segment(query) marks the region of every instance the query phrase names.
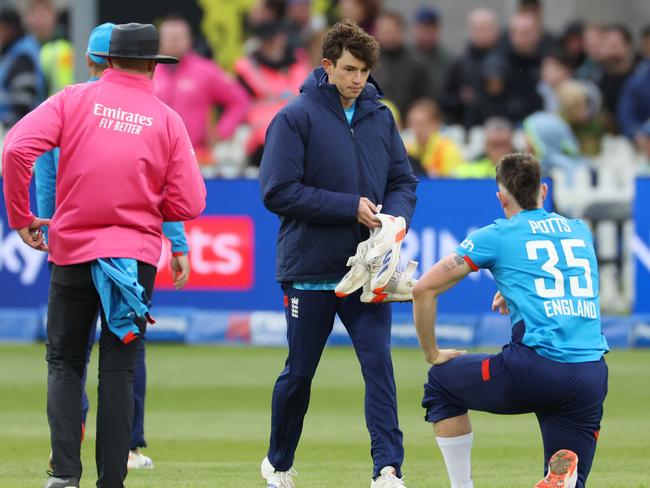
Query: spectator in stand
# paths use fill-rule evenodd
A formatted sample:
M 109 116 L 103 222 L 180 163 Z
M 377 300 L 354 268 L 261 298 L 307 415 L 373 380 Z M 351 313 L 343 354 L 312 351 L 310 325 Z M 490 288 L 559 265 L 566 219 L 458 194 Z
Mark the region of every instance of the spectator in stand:
M 629 78 L 625 84 L 621 94 L 618 106 L 618 121 L 620 129 L 627 137 L 636 142 L 637 146 L 641 149 L 645 147 L 647 136 L 643 129 L 644 124 L 650 119 L 650 60 L 646 60 L 639 67 L 633 75 Z
M 402 115 L 406 114 L 412 103 L 419 98 L 427 97 L 430 92 L 430 84 L 427 69 L 405 45 L 405 21 L 401 14 L 394 12 L 384 12 L 379 15 L 376 25 L 376 38 L 381 47 L 379 65 L 373 72 L 373 76 L 383 91 L 385 97 L 396 105 Z
M 606 120 L 602 110 L 602 97 L 596 85 L 586 80 L 567 80 L 559 85 L 557 91 L 559 106 L 559 114 L 569 125 L 579 144 L 581 152 L 587 156 L 597 156 L 601 151 L 601 140 L 606 131 Z
M 509 42 L 507 46 L 500 49 L 485 60 L 484 67 L 485 80 L 482 93 L 477 102 L 481 122 L 492 116 L 505 116 L 514 123 L 519 123 L 528 115 L 542 109 L 543 101 L 537 90 L 537 85 L 539 81 L 542 55 L 541 43 L 542 33 L 539 23 L 534 15 L 525 12 L 515 14 L 510 21 L 509 36 Z
M 25 22 L 29 31 L 41 45 L 40 56 L 40 64 L 46 81 L 48 94 L 52 95 L 68 85 L 74 83 L 74 60 L 73 55 L 74 51 L 72 45 L 63 35 L 58 26 L 57 12 L 51 0 L 32 0 L 27 7 L 25 18 Z
M 212 61 L 197 55 L 192 49 L 192 35 L 190 26 L 184 18 L 171 14 L 160 24 L 160 48 L 162 53 L 180 59 L 177 65 L 157 65 L 154 77 L 155 90 L 158 97 L 179 113 L 184 122 L 199 161 L 204 163 L 212 162 L 211 148 L 216 141 L 230 138 L 238 126 L 243 122 L 250 104 L 250 98 L 246 92 L 239 84 Z M 215 125 L 212 121 L 213 117 L 210 110 L 218 106 L 222 111 Z
M 437 101 L 441 98 L 444 81 L 452 60 L 450 55 L 444 47 L 440 45 L 440 16 L 437 10 L 431 7 L 423 6 L 416 11 L 413 29 L 413 38 L 415 51 L 422 64 L 427 68 L 430 85 L 429 96 Z
M 311 69 L 307 53 L 300 49 L 291 49 L 285 25 L 279 21 L 262 22 L 255 27 L 255 34 L 260 46 L 251 54 L 238 60 L 235 64 L 235 71 L 240 81 L 252 97 L 252 104 L 246 116 L 246 122 L 250 125 L 251 133 L 246 144 L 246 152 L 252 165 L 259 166 L 264 146 L 266 129 L 276 113 L 298 94 L 301 86 Z
M 312 15 L 312 0 L 288 0 L 286 15 L 289 26 L 289 44 L 294 49 L 304 48 L 309 54 L 311 65 L 315 66 L 321 63 L 321 46 L 324 35 L 324 30 L 326 23 L 324 16 Z
M 540 43 L 540 51 L 543 53 L 549 52 L 557 47 L 557 42 L 553 34 L 544 28 L 544 18 L 543 5 L 541 0 L 519 0 L 517 12 L 530 15 L 536 20 L 541 36 Z
M 640 44 L 639 49 L 640 53 L 640 57 L 645 60 L 650 60 L 650 23 L 641 30 L 640 37 Z
M 603 26 L 592 24 L 586 27 L 583 32 L 583 42 L 585 54 L 585 59 L 581 65 L 576 71 L 576 77 L 580 79 L 588 80 L 594 83 L 598 83 L 602 77 L 603 72 L 602 68 L 602 64 L 604 60 L 604 52 L 603 48 L 605 32 Z
M 416 175 L 427 175 L 431 177 L 451 177 L 462 162 L 463 158 L 460 150 L 454 141 L 440 133 L 442 119 L 438 106 L 432 99 L 417 99 L 408 111 L 407 118 L 407 127 L 413 134 L 414 140 L 406 144 L 407 151 L 414 171 Z
M 485 145 L 484 152 L 473 161 L 461 164 L 456 170 L 454 176 L 458 178 L 496 178 L 496 166 L 500 159 L 506 155 L 515 152 L 513 141 L 513 127 L 510 121 L 501 117 L 494 117 L 487 120 L 484 125 L 485 135 Z
M 559 111 L 559 102 L 557 92 L 559 85 L 572 78 L 572 67 L 569 58 L 562 51 L 555 51 L 548 54 L 543 58 L 541 72 L 541 79 L 538 85 L 538 91 L 543 100 L 543 107 L 544 111 L 556 113 Z
M 560 38 L 559 47 L 571 64 L 572 70 L 576 69 L 583 64 L 586 59 L 586 56 L 584 46 L 584 24 L 580 21 L 573 21 L 566 26 L 565 29 Z
M 40 47 L 35 39 L 24 31 L 21 20 L 16 11 L 10 9 L 0 10 L 0 122 L 5 128 L 9 128 L 39 104 L 45 97 L 46 93 L 45 80 L 39 65 L 39 55 Z
M 629 29 L 623 25 L 614 24 L 605 28 L 603 48 L 603 74 L 598 84 L 603 96 L 605 112 L 608 118 L 609 128 L 612 132 L 618 132 L 616 121 L 619 97 L 625 83 L 634 71 L 636 62 L 632 37 Z
M 377 19 L 381 10 L 381 0 L 339 0 L 339 11 L 341 19 L 348 19 L 353 21 L 359 25 L 365 32 L 371 35 L 375 35 L 376 31 L 376 25 Z
M 287 12 L 286 0 L 256 0 L 247 15 L 247 26 L 253 29 L 258 25 L 262 23 L 282 20 L 285 16 Z
M 496 13 L 492 10 L 484 8 L 473 9 L 468 15 L 467 22 L 469 33 L 469 41 L 464 53 L 453 62 L 448 71 L 444 85 L 444 93 L 440 100 L 441 106 L 449 123 L 461 124 L 467 128 L 480 124 L 475 108 L 481 89 L 483 74 L 483 61 L 490 54 L 497 44 L 499 39 L 499 27 Z
M 527 150 L 535 155 L 541 163 L 543 174 L 547 177 L 552 169 L 561 169 L 570 180 L 574 170 L 588 163 L 582 156 L 577 141 L 568 124 L 559 115 L 543 112 L 538 112 L 524 119 L 524 130 L 527 146 Z

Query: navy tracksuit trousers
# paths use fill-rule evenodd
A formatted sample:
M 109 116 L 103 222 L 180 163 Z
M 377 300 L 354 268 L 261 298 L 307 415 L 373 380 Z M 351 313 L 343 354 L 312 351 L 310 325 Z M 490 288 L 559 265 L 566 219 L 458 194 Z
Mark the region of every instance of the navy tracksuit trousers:
M 288 344 L 288 354 L 284 369 L 276 381 L 272 401 L 272 423 L 268 458 L 277 471 L 287 471 L 292 467 L 310 397 L 311 383 L 327 340 L 333 328 L 335 316 L 339 316 L 351 339 L 360 364 L 365 384 L 365 411 L 366 423 L 371 439 L 371 452 L 374 464 L 373 477 L 385 466 L 394 466 L 399 477 L 403 456 L 402 434 L 398 424 L 396 391 L 390 349 L 391 309 L 389 304 L 365 304 L 359 301 L 360 291 L 345 298 L 338 298 L 333 291 L 309 291 L 296 289 L 289 285 L 284 285 Z
M 510 343 L 498 354 L 469 354 L 461 356 L 441 365 L 431 367 L 424 389 L 423 407 L 427 409 L 425 420 L 435 422 L 465 414 L 467 409 L 502 414 L 535 413 L 539 422 L 544 448 L 544 472 L 547 472 L 549 458 L 559 449 L 571 449 L 579 456 L 577 488 L 584 488 L 594 458 L 603 410 L 603 405 L 607 392 L 608 370 L 605 360 L 579 363 L 560 363 L 540 356 L 532 349 L 517 343 Z

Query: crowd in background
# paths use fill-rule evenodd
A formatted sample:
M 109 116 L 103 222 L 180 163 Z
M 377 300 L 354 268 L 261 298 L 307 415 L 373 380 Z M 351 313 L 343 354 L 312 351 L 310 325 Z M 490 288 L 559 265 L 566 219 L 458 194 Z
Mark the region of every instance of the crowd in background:
M 303 81 L 314 66 L 320 64 L 320 41 L 329 24 L 343 18 L 352 19 L 377 38 L 381 47 L 380 66 L 371 73 L 400 126 L 414 169 L 419 176 L 468 178 L 493 176 L 495 163 L 501 156 L 518 148 L 536 152 L 546 170 L 588 164 L 589 158 L 599 154 L 604 134 L 620 134 L 628 138 L 640 154 L 650 155 L 650 25 L 637 34 L 620 24 L 600 25 L 571 21 L 562 32 L 549 32 L 544 26 L 541 0 L 519 0 L 517 10 L 505 23 L 490 9 L 479 7 L 466 14 L 467 45 L 457 56 L 441 45 L 441 28 L 461 28 L 447 25 L 431 1 L 417 10 L 412 18 L 405 18 L 400 12 L 384 9 L 381 0 L 339 0 L 329 16 L 314 16 L 311 0 L 257 0 L 244 19 L 247 35 L 242 56 L 228 69 L 219 66 L 186 20 L 173 14 L 158 21 L 162 53 L 180 58 L 179 65 L 159 65 L 154 78 L 157 95 L 182 116 L 206 176 L 255 176 L 264 147 L 265 131 L 274 114 L 298 93 Z M 6 130 L 41 101 L 73 81 L 73 49 L 66 37 L 61 15 L 49 0 L 31 0 L 20 14 L 8 9 L 0 12 L 0 121 Z M 481 147 L 471 154 L 445 129 L 451 126 L 462 127 L 464 136 L 476 127 L 482 127 Z M 519 148 L 513 136 L 517 130 L 525 135 Z

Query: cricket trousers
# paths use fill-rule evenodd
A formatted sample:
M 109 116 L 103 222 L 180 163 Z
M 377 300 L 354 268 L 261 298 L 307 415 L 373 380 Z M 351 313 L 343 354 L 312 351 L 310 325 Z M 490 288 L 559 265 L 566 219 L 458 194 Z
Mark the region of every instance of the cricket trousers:
M 146 392 L 146 382 L 147 376 L 146 365 L 145 338 L 141 337 L 134 376 L 134 419 L 130 447 L 131 451 L 139 448 L 148 447 L 144 435 L 144 411 Z M 88 410 L 90 406 L 85 387 L 86 383 L 87 367 L 86 367 L 82 381 L 82 422 L 85 427 Z M 95 341 L 95 325 L 93 326 L 90 333 L 90 338 L 87 349 L 87 363 L 90 359 L 91 352 Z M 95 320 L 92 324 L 96 324 Z
M 558 449 L 570 449 L 579 456 L 577 488 L 584 488 L 594 459 L 603 411 L 603 403 L 607 394 L 608 368 L 604 358 L 597 361 L 578 363 L 561 363 L 540 356 L 532 349 L 517 343 L 510 343 L 498 354 L 468 354 L 430 368 L 422 404 L 427 410 L 425 419 L 431 423 L 465 414 L 467 409 L 502 414 L 535 413 L 540 427 L 544 449 L 544 475 L 548 470 L 549 459 Z
M 52 267 L 48 304 L 47 335 L 48 387 L 47 410 L 51 434 L 51 441 L 54 476 L 80 478 L 82 471 L 80 455 L 82 420 L 82 379 L 86 365 L 89 336 L 100 302 L 91 274 L 91 262 L 74 265 Z M 99 373 L 97 413 L 96 456 L 98 479 L 97 488 L 123 488 L 127 472 L 127 462 L 133 424 L 133 382 L 135 365 L 140 347 L 141 338 L 124 345 L 109 329 L 102 311 L 102 328 L 99 341 Z M 156 271 L 155 266 L 138 262 L 139 282 L 151 297 Z M 146 323 L 138 320 L 141 335 L 145 335 Z
M 345 298 L 338 298 L 333 291 L 300 290 L 285 284 L 285 311 L 287 324 L 288 354 L 284 369 L 276 381 L 272 398 L 272 423 L 268 458 L 277 471 L 287 471 L 292 467 L 310 398 L 311 383 L 327 340 L 333 328 L 335 316 L 339 316 L 351 339 L 360 364 L 365 384 L 365 415 L 367 428 L 370 434 L 373 463 L 373 477 L 377 477 L 382 467 L 393 466 L 400 477 L 404 453 L 403 448 L 402 433 L 398 424 L 396 390 L 390 351 L 391 309 L 389 304 L 367 304 L 360 302 L 360 291 Z

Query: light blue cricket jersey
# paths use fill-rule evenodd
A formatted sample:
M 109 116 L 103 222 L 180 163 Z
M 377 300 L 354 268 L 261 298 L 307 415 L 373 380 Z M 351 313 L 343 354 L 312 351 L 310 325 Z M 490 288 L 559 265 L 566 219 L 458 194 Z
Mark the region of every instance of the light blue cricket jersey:
M 585 223 L 578 219 L 570 220 L 541 208 L 521 212 L 509 219 L 501 219 L 470 234 L 456 250 L 474 270 L 485 268 L 490 270 L 510 310 L 514 340 L 534 349 L 539 355 L 552 360 L 567 363 L 597 361 L 610 349 L 602 332 L 600 318 L 598 268 L 591 233 Z

